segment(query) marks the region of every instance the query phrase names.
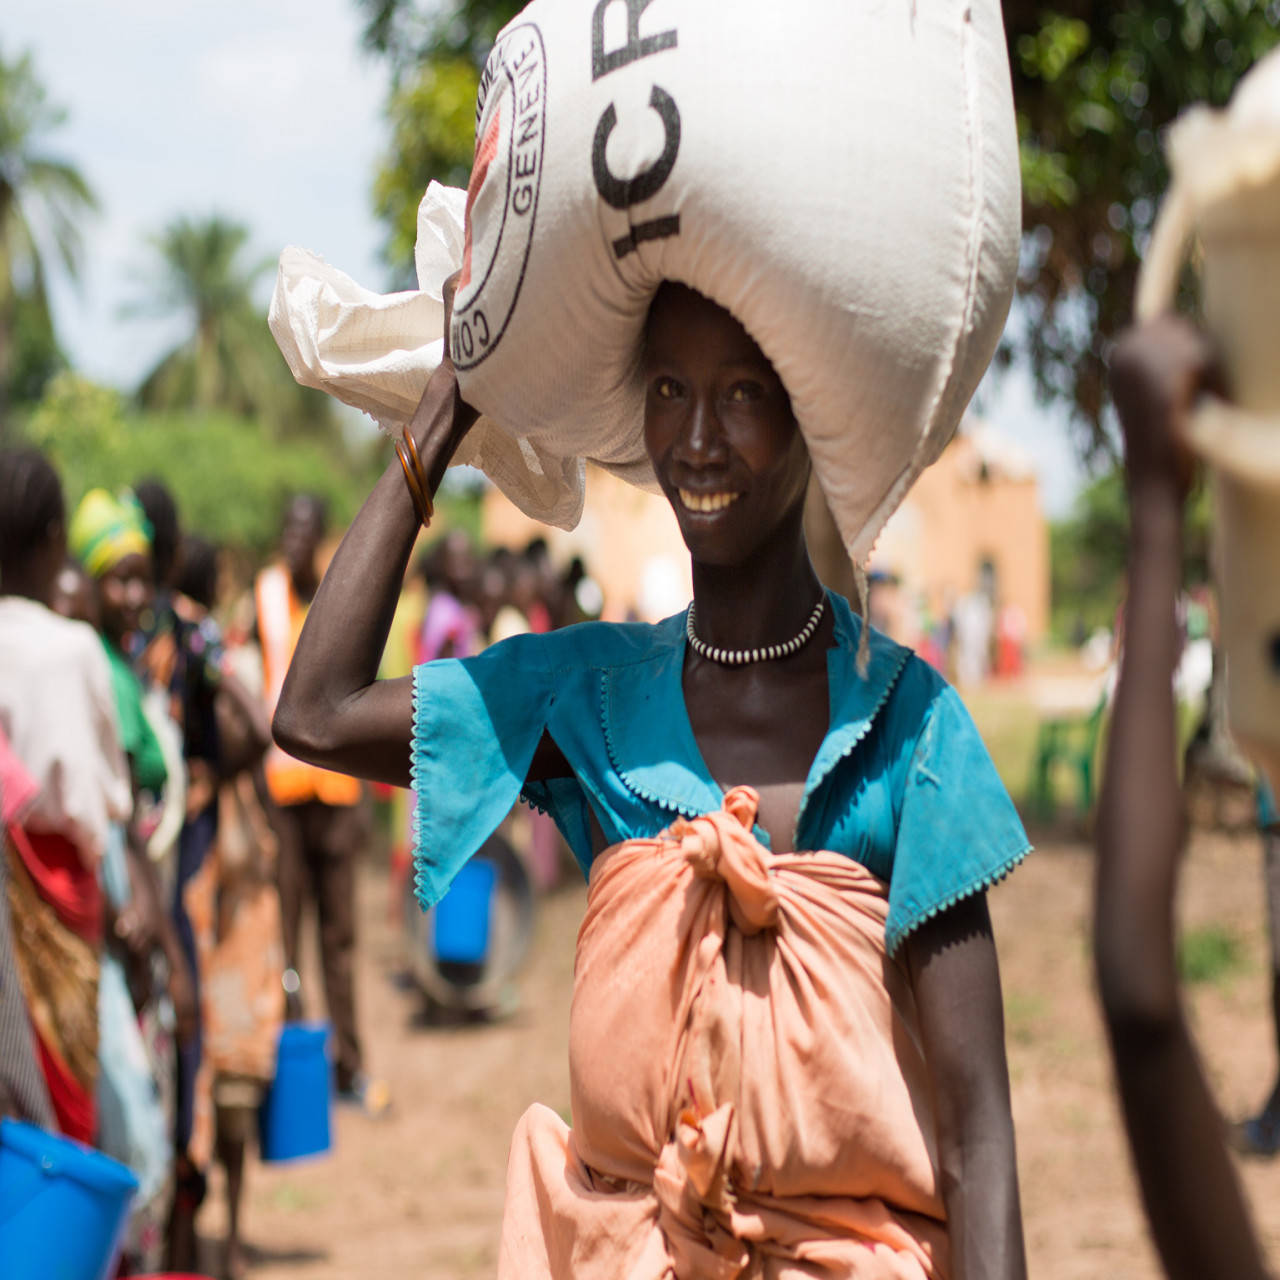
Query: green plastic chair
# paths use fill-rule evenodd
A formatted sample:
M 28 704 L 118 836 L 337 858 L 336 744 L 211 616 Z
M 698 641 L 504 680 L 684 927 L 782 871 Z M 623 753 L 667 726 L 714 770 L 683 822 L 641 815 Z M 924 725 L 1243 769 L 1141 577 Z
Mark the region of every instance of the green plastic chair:
M 1030 810 L 1036 818 L 1048 821 L 1057 815 L 1058 807 L 1054 778 L 1059 767 L 1064 766 L 1076 775 L 1078 814 L 1085 815 L 1091 812 L 1095 793 L 1094 765 L 1098 743 L 1108 704 L 1105 692 L 1088 716 L 1056 716 L 1041 721 L 1037 735 L 1028 797 Z

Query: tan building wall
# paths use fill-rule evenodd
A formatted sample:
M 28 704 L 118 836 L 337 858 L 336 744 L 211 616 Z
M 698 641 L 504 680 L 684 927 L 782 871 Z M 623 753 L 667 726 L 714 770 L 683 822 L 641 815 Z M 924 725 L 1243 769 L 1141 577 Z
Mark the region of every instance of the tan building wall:
M 872 555 L 871 567 L 894 575 L 900 586 L 892 595 L 893 631 L 904 642 L 913 643 L 918 637 L 918 605 L 924 605 L 934 619 L 944 615 L 957 599 L 984 586 L 984 564 L 990 567 L 996 608 L 1016 603 L 1025 615 L 1028 642 L 1034 643 L 1046 636 L 1049 620 L 1049 534 L 1040 502 L 1038 481 L 1027 457 L 984 425 L 969 420 L 935 465 L 926 470 L 883 532 Z

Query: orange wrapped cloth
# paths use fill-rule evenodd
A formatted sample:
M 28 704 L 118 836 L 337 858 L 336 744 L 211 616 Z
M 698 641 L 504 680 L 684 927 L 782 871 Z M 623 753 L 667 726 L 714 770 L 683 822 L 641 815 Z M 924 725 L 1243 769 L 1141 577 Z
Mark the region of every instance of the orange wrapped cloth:
M 937 1171 L 931 1091 L 908 974 L 884 949 L 888 886 L 850 858 L 831 852 L 771 854 L 751 834 L 758 796 L 745 786 L 727 794 L 723 811 L 676 824 L 656 839 L 626 841 L 602 853 L 592 865 L 587 913 L 579 934 L 570 1037 L 573 1130 L 545 1106 L 530 1107 L 518 1125 L 511 1151 L 499 1273 L 506 1280 L 798 1279 L 917 1280 L 949 1274 L 948 1236 Z

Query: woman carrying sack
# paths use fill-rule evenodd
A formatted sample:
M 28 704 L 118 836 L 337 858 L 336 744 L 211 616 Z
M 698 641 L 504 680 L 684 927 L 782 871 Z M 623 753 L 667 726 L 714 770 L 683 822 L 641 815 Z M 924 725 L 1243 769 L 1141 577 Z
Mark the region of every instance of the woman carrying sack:
M 872 631 L 816 579 L 801 519 L 812 468 L 858 575 L 884 522 L 950 437 L 997 344 L 1013 288 L 1018 256 L 1018 154 L 1003 25 L 994 0 L 869 6 L 826 0 L 785 8 L 760 0 L 715 7 L 668 0 L 533 0 L 497 37 L 478 88 L 476 156 L 467 192 L 430 187 L 419 210 L 418 291 L 379 298 L 299 249 L 283 253 L 270 323 L 295 376 L 368 411 L 397 436 L 399 457 L 353 524 L 315 600 L 276 714 L 277 739 L 315 763 L 416 788 L 418 898 L 431 906 L 521 794 L 553 817 L 589 880 L 588 913 L 579 937 L 569 1046 L 574 1130 L 540 1106 L 525 1115 L 513 1144 L 499 1273 L 512 1277 L 1016 1277 L 1025 1274 L 997 970 L 984 892 L 1026 854 L 1026 836 L 960 701 L 920 660 Z M 500 642 L 475 659 L 425 663 L 400 682 L 375 677 L 413 539 L 449 459 L 476 464 L 527 515 L 570 529 L 582 514 L 584 459 L 668 497 L 692 558 L 693 604 L 657 626 L 594 623 Z
M 687 611 L 657 625 L 592 623 L 497 644 L 475 659 L 426 663 L 404 680 L 377 680 L 378 662 L 411 549 L 445 467 L 475 420 L 445 356 L 387 470 L 344 539 L 312 606 L 275 717 L 277 741 L 307 761 L 418 790 L 419 892 L 432 902 L 520 795 L 552 813 L 590 880 L 588 915 L 580 933 L 570 1043 L 574 1130 L 541 1106 L 525 1114 L 512 1148 L 500 1274 L 513 1277 L 700 1276 L 1015 1277 L 1025 1275 L 998 973 L 984 892 L 1028 851 L 1019 820 L 959 699 L 924 663 L 866 626 L 816 579 L 805 545 L 802 514 L 811 463 L 785 388 L 751 336 L 724 310 L 687 287 L 664 284 L 650 307 L 644 338 L 644 444 L 691 553 L 695 600 Z

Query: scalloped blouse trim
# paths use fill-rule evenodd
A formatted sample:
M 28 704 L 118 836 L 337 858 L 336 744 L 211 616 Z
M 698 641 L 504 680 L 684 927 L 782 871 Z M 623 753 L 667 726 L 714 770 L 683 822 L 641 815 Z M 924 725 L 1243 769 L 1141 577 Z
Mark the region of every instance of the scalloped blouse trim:
M 848 758 L 867 737 L 881 712 L 897 685 L 905 668 L 912 656 L 912 651 L 901 647 L 895 666 L 885 683 L 876 702 L 864 717 L 858 730 L 842 748 L 830 765 L 811 786 L 807 785 L 802 796 L 800 811 L 803 815 L 812 796 L 844 760 Z M 863 634 L 869 634 L 869 629 L 864 626 Z
M 886 949 L 891 958 L 908 937 L 926 923 L 952 907 L 978 893 L 986 891 L 1003 881 L 1033 850 L 1034 846 L 1027 842 L 1021 849 L 1006 858 L 994 868 L 973 880 L 944 899 L 910 916 L 899 925 L 890 923 L 886 929 Z
M 703 807 L 683 804 L 667 796 L 660 795 L 636 782 L 629 776 L 622 766 L 613 735 L 612 721 L 609 711 L 609 679 L 606 672 L 599 681 L 599 716 L 603 729 L 606 753 L 615 775 L 632 794 L 645 801 L 673 813 L 689 818 L 703 816 Z

